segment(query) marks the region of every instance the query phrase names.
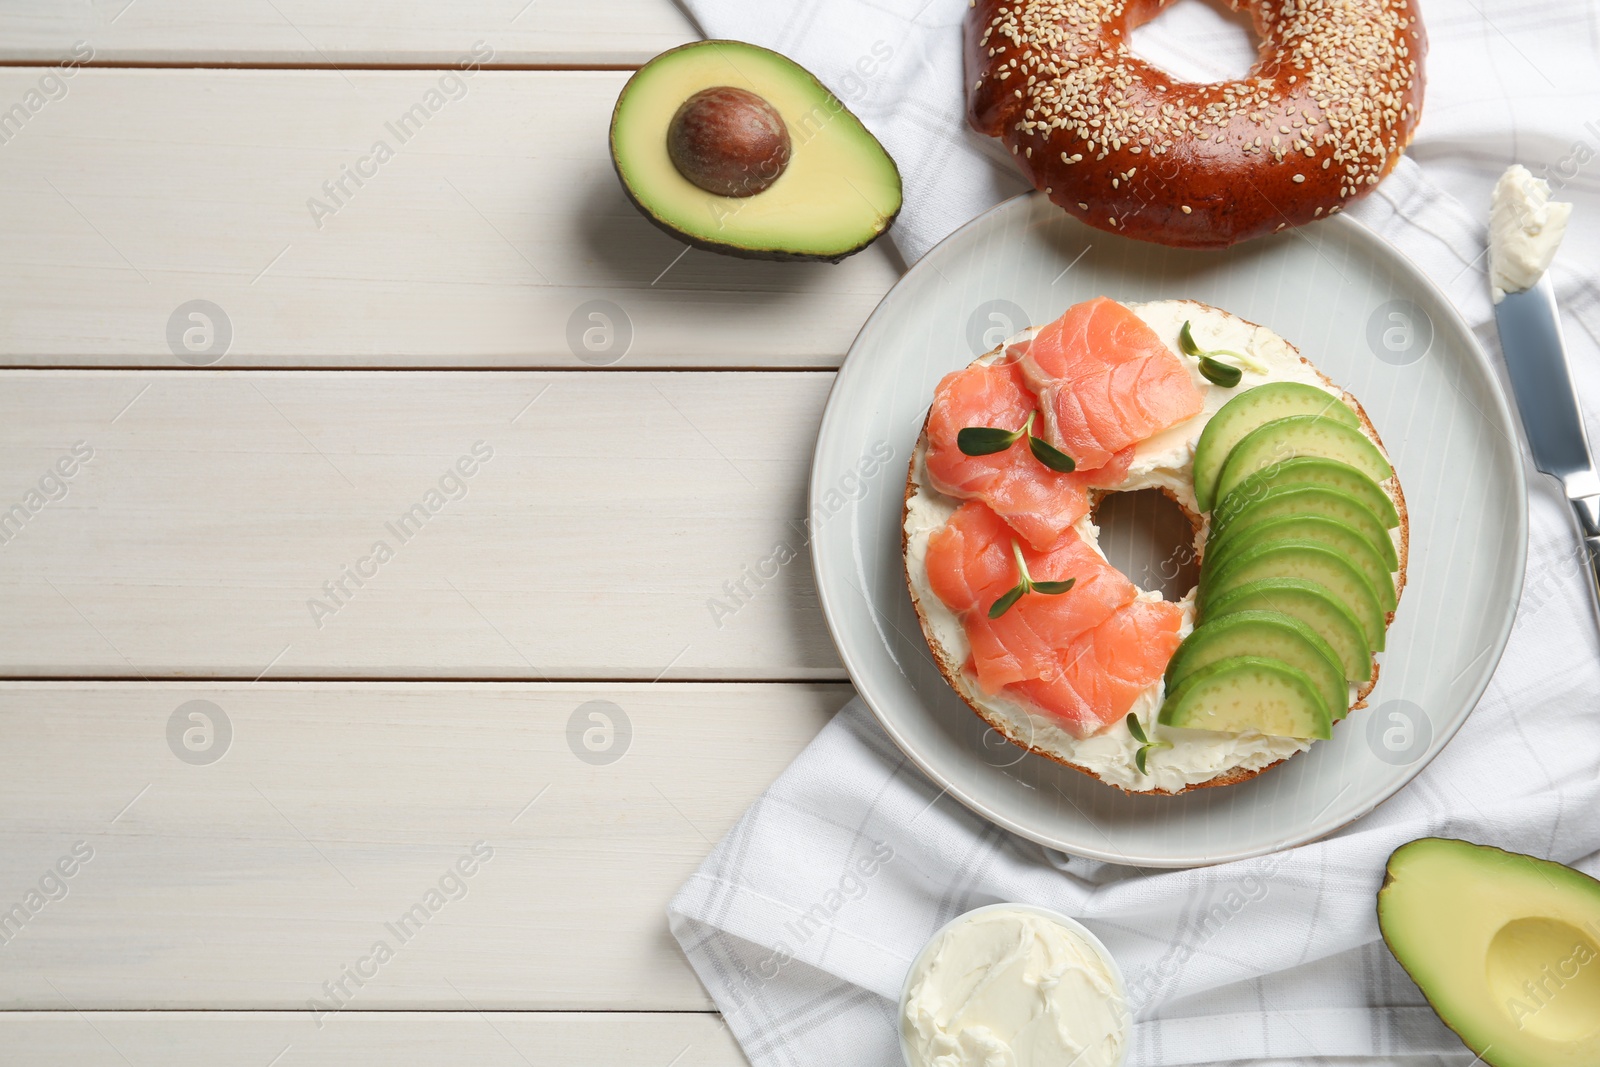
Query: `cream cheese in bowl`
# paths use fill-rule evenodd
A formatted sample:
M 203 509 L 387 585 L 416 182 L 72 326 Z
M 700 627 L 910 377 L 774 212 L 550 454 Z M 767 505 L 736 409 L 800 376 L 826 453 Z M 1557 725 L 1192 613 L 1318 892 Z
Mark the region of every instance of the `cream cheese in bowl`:
M 1097 938 L 1074 920 L 1046 909 L 1022 904 L 995 904 L 966 913 L 939 930 L 912 964 L 902 993 L 900 1011 L 901 1045 L 907 1067 L 1041 1067 L 1071 1063 L 1078 1067 L 1121 1067 L 1126 1055 L 1131 1025 L 1125 988 L 1118 966 Z

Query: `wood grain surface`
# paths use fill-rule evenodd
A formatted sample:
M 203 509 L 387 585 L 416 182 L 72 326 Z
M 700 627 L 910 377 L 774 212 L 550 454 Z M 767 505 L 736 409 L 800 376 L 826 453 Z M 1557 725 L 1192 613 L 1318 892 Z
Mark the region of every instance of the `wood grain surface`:
M 11 683 L 0 684 L 0 868 L 7 872 L 0 900 L 0 1004 L 9 1009 L 277 1009 L 329 1014 L 386 1009 L 483 1009 L 704 1010 L 712 1006 L 665 927 L 666 903 L 714 844 L 850 694 L 839 685 L 600 685 L 239 683 Z M 12 914 L 35 891 L 46 899 L 30 913 Z
M 35 677 L 416 678 L 808 679 L 844 677 L 817 605 L 807 545 L 807 480 L 816 427 L 832 375 L 820 373 L 495 373 L 10 371 L 0 379 L 0 588 L 12 610 L 0 615 L 0 674 Z M 872 486 L 894 483 L 886 468 Z
M 836 367 L 866 317 L 899 273 L 885 242 L 840 264 L 751 262 L 691 249 L 659 231 L 627 203 L 611 168 L 607 144 L 609 115 L 627 74 L 601 71 L 476 71 L 136 70 L 79 69 L 24 122 L 0 123 L 0 287 L 17 296 L 0 307 L 0 365 L 192 367 L 540 367 L 572 369 Z M 39 68 L 0 69 L 0 111 L 39 90 Z M 209 303 L 206 320 L 191 319 L 193 300 Z
M 445 65 L 480 39 L 493 45 L 496 65 L 605 67 L 639 65 L 655 54 L 699 37 L 690 19 L 670 0 L 481 0 L 468 4 L 443 4 L 414 0 L 87 0 L 81 3 L 9 4 L 0 9 L 0 49 L 11 62 L 50 63 L 70 54 L 78 41 L 90 43 L 97 63 L 181 65 L 264 65 L 317 68 L 371 65 L 421 67 Z

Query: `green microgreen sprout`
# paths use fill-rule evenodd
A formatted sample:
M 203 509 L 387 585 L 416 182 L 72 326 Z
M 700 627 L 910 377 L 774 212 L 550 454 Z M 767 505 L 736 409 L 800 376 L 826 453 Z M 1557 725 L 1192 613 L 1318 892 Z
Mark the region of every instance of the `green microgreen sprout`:
M 1017 585 L 996 600 L 988 611 L 988 618 L 997 619 L 1013 606 L 1025 593 L 1036 592 L 1048 595 L 1058 595 L 1069 591 L 1075 585 L 1075 577 L 1060 581 L 1034 581 L 1029 573 L 1019 543 L 1012 539 L 1012 549 L 1019 573 L 1019 581 Z
M 1219 357 L 1226 356 L 1237 360 L 1253 372 L 1264 375 L 1268 369 L 1264 365 L 1240 352 L 1225 349 L 1203 350 L 1194 339 L 1190 322 L 1186 320 L 1179 333 L 1179 347 L 1185 355 L 1198 359 L 1200 372 L 1207 380 L 1226 388 L 1231 388 L 1239 384 L 1243 373 L 1240 367 L 1222 361 Z
M 1147 753 L 1153 749 L 1172 747 L 1172 743 L 1167 741 L 1151 741 L 1148 737 L 1136 714 L 1130 712 L 1125 721 L 1129 731 L 1140 746 L 1136 751 L 1135 758 L 1136 767 L 1142 775 L 1148 773 L 1146 769 Z
M 968 427 L 958 431 L 957 442 L 959 450 L 967 456 L 982 456 L 1005 451 L 1023 437 L 1027 436 L 1030 451 L 1037 460 L 1051 470 L 1061 473 L 1069 473 L 1075 470 L 1075 462 L 1072 458 L 1031 433 L 1031 427 L 1038 413 L 1031 411 L 1021 429 L 1013 431 L 995 427 Z

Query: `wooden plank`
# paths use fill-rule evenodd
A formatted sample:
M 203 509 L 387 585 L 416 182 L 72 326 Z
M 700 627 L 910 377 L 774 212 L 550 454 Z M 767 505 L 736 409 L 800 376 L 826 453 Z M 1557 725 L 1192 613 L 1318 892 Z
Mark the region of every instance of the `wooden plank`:
M 21 126 L 0 124 L 0 286 L 25 296 L 0 307 L 0 364 L 65 366 L 544 367 L 833 367 L 898 272 L 886 247 L 875 246 L 841 264 L 749 262 L 691 249 L 659 231 L 628 204 L 611 169 L 606 136 L 612 105 L 627 75 L 609 72 L 438 72 L 82 69 Z M 0 113 L 38 87 L 38 69 L 0 69 Z
M 447 64 L 480 39 L 492 44 L 496 65 L 636 66 L 658 52 L 699 37 L 690 20 L 671 0 L 481 0 L 469 5 L 442 5 L 419 0 L 277 0 L 264 4 L 245 4 L 230 0 L 93 0 L 89 3 L 9 5 L 0 10 L 0 60 L 48 64 L 70 54 L 77 41 L 91 42 L 96 62 L 186 65 L 259 64 L 317 67 L 375 64 L 418 66 Z
M 205 1012 L 60 1012 L 0 1013 L 0 1042 L 13 1062 L 31 1067 L 122 1067 L 158 1063 L 168 1067 L 211 1067 L 222 1062 L 277 1067 L 346 1067 L 358 1063 L 402 1067 L 438 1067 L 471 1064 L 481 1067 L 526 1067 L 533 1063 L 591 1067 L 740 1067 L 746 1062 L 720 1018 L 710 1013 L 347 1012 L 318 1032 L 307 1013 Z
M 839 685 L 540 685 L 484 683 L 262 684 L 14 683 L 0 685 L 1 910 L 27 904 L 30 889 L 55 898 L 4 929 L 0 1008 L 51 1010 L 213 1008 L 306 1010 L 313 997 L 332 1015 L 378 1009 L 567 1009 L 703 1010 L 711 1004 L 666 928 L 665 904 L 719 838 L 849 696 Z M 358 987 L 344 977 L 346 967 L 366 976 Z M 70 878 L 53 875 L 65 856 Z M 338 997 L 323 985 L 346 982 Z
M 831 374 L 817 373 L 207 372 L 13 371 L 0 374 L 0 595 L 0 675 L 35 677 L 626 679 L 797 679 L 845 677 L 817 606 L 805 522 L 810 457 Z M 857 490 L 880 491 L 899 482 L 897 459 Z

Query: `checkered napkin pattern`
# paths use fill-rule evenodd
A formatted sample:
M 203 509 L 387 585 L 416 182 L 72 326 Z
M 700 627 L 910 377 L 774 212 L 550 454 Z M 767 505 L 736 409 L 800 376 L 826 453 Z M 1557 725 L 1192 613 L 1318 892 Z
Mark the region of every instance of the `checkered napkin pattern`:
M 963 911 L 997 901 L 1029 901 L 1077 916 L 1106 943 L 1127 976 L 1136 1016 L 1130 1067 L 1226 1062 L 1459 1065 L 1471 1062 L 1380 942 L 1373 905 L 1385 856 L 1400 843 L 1426 834 L 1456 836 L 1549 857 L 1600 875 L 1600 647 L 1565 502 L 1531 467 L 1528 578 L 1509 645 L 1484 699 L 1455 738 L 1409 787 L 1364 819 L 1325 840 L 1264 858 L 1190 871 L 1150 871 L 1056 855 L 990 825 L 944 795 L 901 755 L 859 701 L 851 701 L 713 851 L 669 906 L 670 927 L 755 1067 L 897 1064 L 896 999 L 910 961 L 937 928 Z M 1553 276 L 1566 320 L 1566 336 L 1589 426 L 1600 426 L 1600 57 L 1600 5 L 1508 0 L 1422 0 L 1430 47 L 1424 120 L 1408 160 L 1350 213 L 1402 250 L 1446 291 L 1491 353 L 1499 353 L 1483 268 L 1488 191 L 1502 167 L 1518 160 L 1579 206 Z M 867 122 L 902 166 L 907 205 L 892 235 L 909 262 L 974 215 L 1023 188 L 1008 158 L 962 123 L 959 29 L 963 0 L 685 0 L 707 34 L 764 43 L 803 62 Z M 1251 58 L 1238 30 L 1197 0 L 1184 0 L 1135 37 L 1135 48 L 1180 76 L 1208 80 L 1242 69 Z

